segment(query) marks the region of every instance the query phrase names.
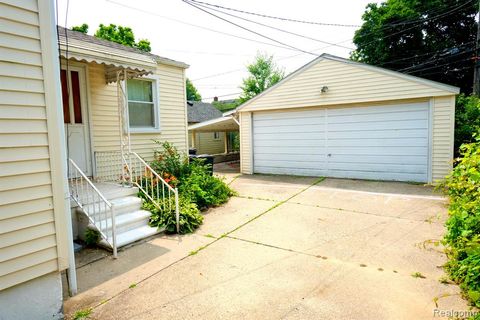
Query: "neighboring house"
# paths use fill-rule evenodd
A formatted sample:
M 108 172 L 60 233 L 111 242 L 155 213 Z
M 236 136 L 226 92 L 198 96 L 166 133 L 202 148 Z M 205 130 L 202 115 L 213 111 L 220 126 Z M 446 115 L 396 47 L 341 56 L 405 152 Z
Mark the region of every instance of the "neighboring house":
M 206 132 L 195 132 L 193 131 L 189 133 L 189 147 L 197 149 L 197 154 L 218 154 L 226 152 L 226 141 L 227 133 L 218 131 Z M 188 101 L 187 104 L 188 120 L 188 124 L 192 125 L 222 117 L 222 112 L 209 103 L 193 101 Z
M 58 51 L 53 1 L 39 0 L 9 1 L 0 0 L 0 35 L 2 42 L 0 49 L 0 248 L 0 319 L 62 319 L 62 295 L 61 272 L 70 267 L 69 275 L 74 277 L 74 269 L 67 181 L 66 161 L 60 88 Z
M 241 172 L 246 174 L 259 173 L 284 174 L 366 179 L 431 182 L 444 178 L 452 168 L 454 127 L 455 95 L 459 93 L 459 88 L 360 63 L 326 54 L 323 54 L 267 90 L 238 107 L 240 127 Z
M 68 268 L 71 293 L 75 293 L 75 266 L 73 256 L 73 236 L 83 236 L 84 228 L 96 228 L 103 237 L 102 244 L 114 249 L 159 231 L 148 226 L 149 212 L 141 211 L 137 188 L 122 188 L 117 182 L 142 181 L 155 175 L 147 167 L 143 159 L 151 160 L 157 147 L 153 140 L 170 141 L 182 152 L 186 152 L 188 147 L 185 90 L 185 70 L 189 65 L 58 27 L 59 48 L 57 42 L 53 0 L 28 0 L 18 1 L 0 0 L 0 30 L 2 41 L 0 48 L 0 177 L 0 318 L 15 319 L 53 319 L 62 317 L 62 293 L 60 272 Z M 160 183 L 157 195 L 164 189 L 170 198 L 176 192 Z

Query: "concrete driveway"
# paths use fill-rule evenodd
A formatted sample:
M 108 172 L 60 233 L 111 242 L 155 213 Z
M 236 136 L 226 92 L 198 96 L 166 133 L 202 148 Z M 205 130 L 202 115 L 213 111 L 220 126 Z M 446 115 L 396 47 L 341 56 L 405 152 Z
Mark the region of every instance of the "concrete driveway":
M 72 314 L 77 310 L 93 307 L 91 318 L 100 319 L 425 319 L 440 318 L 439 311 L 468 310 L 456 285 L 439 282 L 444 273 L 441 266 L 446 260 L 441 247 L 433 245 L 444 233 L 443 222 L 446 216 L 445 200 L 430 188 L 414 184 L 334 179 L 256 175 L 239 177 L 231 181 L 231 186 L 240 193 L 223 206 L 207 211 L 203 225 L 195 234 L 181 237 L 161 236 L 120 252 L 117 260 L 106 258 L 86 264 L 78 270 L 81 294 L 64 302 L 67 314 Z

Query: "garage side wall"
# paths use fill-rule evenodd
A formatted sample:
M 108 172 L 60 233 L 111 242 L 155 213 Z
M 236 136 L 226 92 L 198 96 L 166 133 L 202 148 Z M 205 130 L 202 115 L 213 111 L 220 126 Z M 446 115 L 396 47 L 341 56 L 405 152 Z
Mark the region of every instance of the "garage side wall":
M 253 154 L 252 145 L 252 113 L 248 112 L 241 112 L 240 115 L 240 159 L 241 173 L 246 174 L 253 174 L 253 164 L 252 158 Z
M 454 125 L 455 103 L 455 96 L 442 97 L 435 97 L 431 99 L 433 119 L 432 124 L 432 182 L 437 182 L 444 179 L 452 169 L 453 163 L 454 137 Z

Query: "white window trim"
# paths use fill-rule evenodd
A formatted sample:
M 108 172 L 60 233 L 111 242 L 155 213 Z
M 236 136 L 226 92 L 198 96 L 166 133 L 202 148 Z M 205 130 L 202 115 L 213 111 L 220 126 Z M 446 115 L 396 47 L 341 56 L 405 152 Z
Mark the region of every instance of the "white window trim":
M 213 132 L 213 140 L 217 141 L 221 140 L 221 137 L 220 132 Z M 215 138 L 215 134 L 218 134 L 217 138 L 216 136 Z
M 159 76 L 144 76 L 144 77 L 132 79 L 133 80 L 148 81 L 152 83 L 152 92 L 154 112 L 154 121 L 155 127 L 130 127 L 130 122 L 128 119 L 129 131 L 132 133 L 157 133 L 161 132 L 160 122 L 159 89 L 158 91 Z M 128 99 L 128 92 L 127 83 L 125 80 L 124 85 L 124 89 L 127 94 L 127 108 L 130 101 Z M 139 101 L 132 101 L 133 102 L 137 102 L 144 103 Z

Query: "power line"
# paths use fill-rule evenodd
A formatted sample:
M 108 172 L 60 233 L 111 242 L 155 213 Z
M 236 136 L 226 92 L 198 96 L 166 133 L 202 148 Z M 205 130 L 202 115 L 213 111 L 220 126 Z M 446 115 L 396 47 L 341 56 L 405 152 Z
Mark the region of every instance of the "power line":
M 465 3 L 443 13 L 429 18 L 425 19 L 416 20 L 408 22 L 409 24 L 414 23 L 418 24 L 418 21 L 423 22 L 429 20 L 433 20 L 456 11 L 473 1 L 474 0 L 470 0 Z M 210 75 L 192 80 L 192 81 L 196 81 L 211 78 L 228 74 L 241 71 L 245 69 L 235 69 L 228 71 L 224 72 Z M 374 40 L 369 42 L 364 45 L 366 45 L 385 39 L 412 29 L 417 27 L 417 24 L 408 28 L 393 33 Z M 386 62 L 377 66 L 381 66 L 388 63 L 392 63 L 397 61 L 401 61 L 415 58 L 415 56 L 412 56 L 400 59 Z M 302 53 L 290 56 L 277 60 L 289 59 L 301 55 Z M 347 39 L 334 44 L 337 45 L 344 43 L 352 39 Z M 311 51 L 316 51 L 324 49 L 330 47 L 331 45 L 313 50 Z M 373 31 L 367 33 L 362 36 L 365 36 L 374 33 Z M 384 31 L 387 29 L 393 29 L 393 27 L 386 26 Z M 427 54 L 418 55 L 417 57 L 427 55 L 431 53 L 425 53 Z M 429 13 L 438 12 L 441 10 L 434 10 Z M 198 0 L 194 2 L 199 2 Z M 204 3 L 203 1 L 199 3 Z M 188 1 L 194 1 L 190 0 Z
M 428 76 L 430 75 L 443 73 L 444 74 L 455 72 L 458 72 L 469 69 L 473 69 L 472 68 L 471 66 L 466 66 L 466 67 L 451 69 L 447 70 L 443 70 L 431 72 L 423 74 L 422 73 L 422 77 Z
M 418 22 L 424 22 L 435 18 L 435 19 L 439 17 L 453 12 L 470 3 L 474 1 L 475 0 L 469 0 L 465 2 L 465 3 L 458 6 L 457 9 L 453 9 L 449 12 L 444 13 L 439 15 L 436 17 L 429 17 L 417 19 L 415 20 L 399 22 L 392 24 L 387 24 L 387 26 L 396 27 L 396 26 L 410 24 Z M 436 9 L 431 11 L 430 14 L 435 12 L 439 12 L 441 11 L 440 9 Z
M 332 46 L 336 46 L 344 48 L 351 50 L 355 50 L 355 48 L 353 48 L 333 43 L 300 34 L 283 29 L 272 26 L 259 22 L 232 14 L 216 9 L 210 8 L 208 9 L 239 19 L 252 23 L 266 27 L 272 29 L 299 37 L 318 42 L 330 45 Z M 206 6 L 200 5 L 198 5 L 204 8 L 208 8 Z M 188 0 L 189 1 L 197 2 L 198 1 Z
M 318 22 L 302 20 L 273 16 L 268 15 L 264 14 L 241 10 L 222 6 L 205 2 L 193 0 L 189 0 L 189 1 L 206 6 L 208 6 L 222 9 L 241 13 L 246 14 L 258 16 L 265 18 L 275 19 L 284 21 L 300 23 L 307 24 L 327 26 L 346 27 L 360 27 L 360 25 L 347 24 L 329 23 Z
M 398 59 L 386 61 L 386 62 L 376 65 L 379 66 L 383 66 L 389 64 L 390 64 L 401 61 L 410 60 L 429 55 L 437 53 L 444 52 L 458 48 L 463 47 L 472 43 L 474 43 L 474 41 L 470 41 L 460 45 L 439 50 L 432 51 L 425 53 L 417 55 L 414 55 Z
M 217 96 L 202 98 L 205 99 L 211 99 L 215 98 L 224 97 L 230 96 L 237 95 L 241 94 L 243 92 L 238 92 L 234 93 L 221 95 L 215 95 Z
M 280 45 L 288 47 L 294 50 L 317 56 L 317 54 L 307 51 L 277 40 L 250 29 L 247 28 L 229 20 L 219 16 L 204 9 L 196 5 L 188 0 L 181 0 L 185 3 L 206 13 L 235 26 L 242 29 L 274 42 L 280 44 Z
M 261 41 L 244 37 L 229 33 L 194 24 L 173 18 L 157 14 L 156 13 L 131 6 L 111 0 L 104 0 L 106 1 L 122 7 L 126 8 L 147 14 L 161 18 L 167 20 L 186 25 L 205 30 L 216 33 L 248 41 L 257 43 L 271 46 L 283 49 L 292 50 L 291 48 L 278 45 L 271 43 Z
M 409 74 L 424 71 L 441 67 L 448 65 L 465 61 L 471 60 L 473 58 L 469 57 L 467 58 L 461 59 L 459 60 L 451 61 L 447 63 L 442 64 L 429 67 L 416 70 L 414 70 L 406 72 L 405 73 Z
M 419 24 L 426 21 L 438 19 L 439 18 L 452 13 L 459 10 L 474 0 L 468 0 L 467 2 L 441 14 L 431 17 L 423 19 L 422 19 L 413 26 L 399 31 L 392 34 L 381 37 L 378 37 L 378 38 L 366 43 L 367 44 L 362 44 L 365 45 L 371 44 L 373 43 L 398 34 L 403 33 L 409 30 L 416 28 L 418 24 Z M 371 31 L 361 36 L 364 37 L 375 32 Z M 389 27 L 392 28 L 394 27 Z
M 419 64 L 404 68 L 397 70 L 398 72 L 408 71 L 412 69 L 416 69 L 419 67 L 433 63 L 438 62 L 438 59 L 436 60 L 431 60 L 435 58 L 435 56 L 434 54 L 431 58 L 424 62 Z M 450 58 L 455 56 L 460 55 L 474 51 L 474 49 L 468 49 L 463 51 L 462 51 L 452 54 L 449 56 L 439 58 L 439 59 L 443 60 L 444 59 Z

